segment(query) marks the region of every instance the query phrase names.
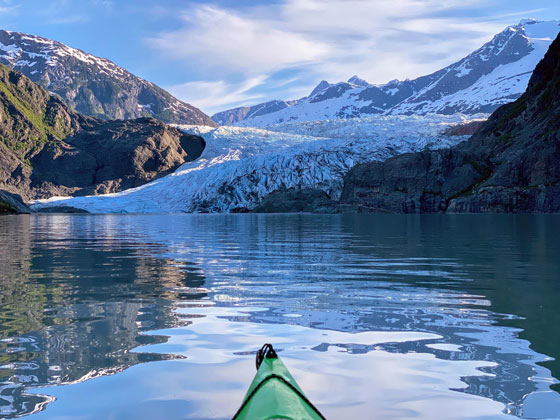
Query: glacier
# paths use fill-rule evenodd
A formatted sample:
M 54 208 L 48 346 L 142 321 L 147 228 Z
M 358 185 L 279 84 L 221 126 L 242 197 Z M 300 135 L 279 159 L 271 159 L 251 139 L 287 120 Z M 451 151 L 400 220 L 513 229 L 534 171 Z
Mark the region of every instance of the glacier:
M 253 208 L 269 193 L 282 188 L 314 188 L 323 190 L 334 199 L 339 198 L 343 185 L 343 176 L 356 164 L 377 160 L 383 160 L 398 154 L 423 150 L 451 147 L 467 138 L 447 136 L 442 134 L 447 128 L 475 120 L 485 119 L 487 115 L 468 116 L 458 114 L 452 115 L 402 116 L 374 116 L 356 119 L 347 119 L 281 124 L 270 130 L 246 127 L 212 127 L 183 125 L 178 127 L 188 133 L 201 135 L 207 143 L 205 150 L 197 160 L 182 165 L 174 173 L 139 187 L 112 194 L 80 197 L 58 197 L 32 202 L 32 209 L 39 211 L 49 207 L 68 206 L 94 213 L 162 213 L 191 212 L 226 212 Z

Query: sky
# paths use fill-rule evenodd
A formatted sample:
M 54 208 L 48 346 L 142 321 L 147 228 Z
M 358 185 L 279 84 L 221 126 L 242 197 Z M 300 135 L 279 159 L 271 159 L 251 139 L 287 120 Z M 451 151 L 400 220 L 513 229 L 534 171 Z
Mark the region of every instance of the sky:
M 237 106 L 250 105 L 274 99 L 294 99 L 305 96 L 323 79 L 332 83 L 346 80 L 355 74 L 371 83 L 380 84 L 396 79 L 415 78 L 440 69 L 466 56 L 508 26 L 530 17 L 540 20 L 560 19 L 560 0 L 228 0 L 205 1 L 169 0 L 0 0 L 0 28 L 43 36 L 109 59 L 133 73 L 162 87 L 181 99 L 198 107 L 209 114 Z

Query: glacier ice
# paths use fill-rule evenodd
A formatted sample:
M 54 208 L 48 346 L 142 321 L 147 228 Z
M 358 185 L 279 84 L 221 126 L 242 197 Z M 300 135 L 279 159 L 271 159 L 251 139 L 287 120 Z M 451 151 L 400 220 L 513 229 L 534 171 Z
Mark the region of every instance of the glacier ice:
M 373 116 L 364 118 L 290 123 L 273 126 L 271 130 L 237 127 L 178 126 L 184 131 L 203 136 L 208 144 L 201 157 L 195 161 L 183 164 L 174 173 L 140 187 L 113 194 L 81 197 L 56 197 L 46 200 L 37 200 L 33 205 L 33 209 L 64 205 L 86 210 L 93 213 L 115 213 L 229 212 L 237 208 L 253 208 L 268 194 L 280 188 L 296 188 L 309 187 L 322 189 L 335 199 L 339 198 L 343 185 L 343 176 L 354 165 L 368 161 L 383 160 L 400 153 L 413 152 L 428 148 L 451 147 L 466 138 L 445 136 L 441 133 L 450 126 L 487 117 L 483 115 L 471 117 L 458 114 L 451 116 L 436 115 L 420 116 Z

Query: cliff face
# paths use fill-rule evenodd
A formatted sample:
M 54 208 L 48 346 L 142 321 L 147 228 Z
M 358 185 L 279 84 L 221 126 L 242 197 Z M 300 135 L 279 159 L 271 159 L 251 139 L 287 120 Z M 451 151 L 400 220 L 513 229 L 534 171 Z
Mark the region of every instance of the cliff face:
M 150 118 L 124 121 L 120 120 L 106 121 L 83 116 L 71 110 L 58 98 L 50 95 L 44 89 L 21 74 L 0 65 L 0 188 L 15 193 L 21 194 L 24 199 L 45 198 L 55 195 L 78 195 L 114 192 L 146 183 L 175 169 L 183 163 L 195 159 L 202 153 L 205 143 L 201 137 L 185 134 L 177 129 Z
M 30 213 L 31 211 L 22 201 L 19 195 L 9 193 L 5 191 L 0 190 L 0 215 L 13 214 Z
M 154 119 L 145 118 L 132 120 L 97 121 L 66 138 L 64 142 L 50 143 L 30 160 L 33 171 L 30 178 L 30 192 L 34 197 L 42 198 L 54 195 L 68 195 L 105 194 L 139 186 L 172 172 L 183 163 L 196 159 L 203 151 L 205 143 L 202 138 L 185 134 Z
M 451 149 L 423 152 L 398 156 L 385 161 L 358 165 L 347 174 L 341 199 L 343 203 L 363 211 L 382 211 L 412 213 L 417 212 L 560 212 L 560 38 L 556 38 L 544 58 L 537 66 L 525 94 L 516 101 L 498 109 L 470 140 Z

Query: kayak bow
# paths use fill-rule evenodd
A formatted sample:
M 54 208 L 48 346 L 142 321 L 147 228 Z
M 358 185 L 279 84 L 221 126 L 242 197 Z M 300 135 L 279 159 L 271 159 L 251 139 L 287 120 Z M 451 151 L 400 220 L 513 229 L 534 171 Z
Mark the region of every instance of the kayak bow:
M 232 420 L 268 420 L 275 419 L 298 420 L 326 420 L 318 410 L 307 398 L 278 356 L 270 344 L 265 344 L 257 353 L 256 360 L 257 372 L 245 396 L 241 406 Z

